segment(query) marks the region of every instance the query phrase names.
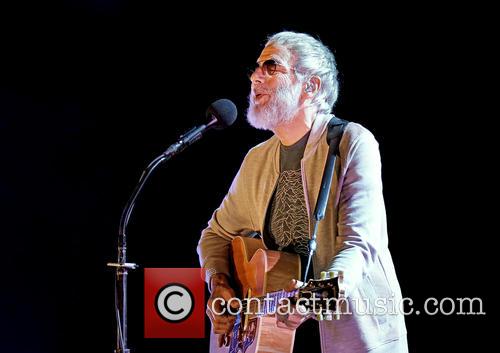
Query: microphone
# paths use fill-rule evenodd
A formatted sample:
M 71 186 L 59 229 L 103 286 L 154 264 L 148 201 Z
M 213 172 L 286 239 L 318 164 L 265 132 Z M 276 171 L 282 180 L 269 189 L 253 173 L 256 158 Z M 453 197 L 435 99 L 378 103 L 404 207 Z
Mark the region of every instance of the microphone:
M 136 268 L 136 264 L 127 262 L 126 251 L 127 253 L 126 229 L 137 199 L 145 183 L 155 168 L 163 162 L 168 160 L 174 155 L 201 138 L 202 134 L 212 128 L 218 129 L 222 129 L 233 124 L 237 116 L 237 109 L 233 102 L 227 99 L 219 99 L 211 104 L 208 108 L 206 114 L 211 120 L 208 124 L 193 128 L 185 134 L 180 137 L 179 141 L 172 145 L 161 155 L 152 161 L 143 172 L 137 185 L 127 203 L 122 213 L 119 226 L 118 255 L 116 263 L 108 263 L 108 266 L 115 267 L 116 274 L 115 285 L 115 306 L 117 322 L 116 326 L 117 336 L 117 348 L 114 352 L 131 352 L 127 347 L 127 276 L 128 270 Z
M 200 139 L 205 132 L 211 129 L 221 130 L 233 124 L 237 117 L 237 109 L 234 103 L 228 99 L 219 99 L 211 104 L 207 109 L 206 114 L 207 118 L 211 119 L 208 124 L 193 128 L 184 134 L 180 136 L 179 140 L 168 148 L 162 155 L 167 158 L 169 158 L 185 149 L 188 146 Z

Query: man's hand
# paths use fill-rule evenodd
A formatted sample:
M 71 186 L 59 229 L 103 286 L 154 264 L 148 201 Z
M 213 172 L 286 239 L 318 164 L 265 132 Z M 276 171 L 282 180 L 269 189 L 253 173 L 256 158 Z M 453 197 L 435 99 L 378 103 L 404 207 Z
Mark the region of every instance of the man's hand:
M 301 324 L 312 316 L 305 307 L 301 307 L 296 311 L 295 304 L 288 306 L 289 305 L 280 304 L 276 312 L 276 323 L 278 327 L 293 330 L 297 329 Z M 299 288 L 303 285 L 303 282 L 293 279 L 292 279 L 284 289 L 284 290 L 289 292 Z M 289 309 L 292 311 L 288 313 Z
M 210 280 L 210 287 L 211 295 L 209 299 L 208 298 L 206 313 L 210 319 L 212 324 L 212 329 L 214 333 L 219 334 L 219 348 L 223 345 L 229 345 L 231 332 L 235 321 L 236 316 L 227 313 L 227 307 L 226 305 L 229 300 L 235 297 L 235 293 L 229 284 L 228 277 L 223 274 L 214 274 Z M 232 312 L 236 312 L 239 307 L 239 302 L 235 300 L 230 303 Z

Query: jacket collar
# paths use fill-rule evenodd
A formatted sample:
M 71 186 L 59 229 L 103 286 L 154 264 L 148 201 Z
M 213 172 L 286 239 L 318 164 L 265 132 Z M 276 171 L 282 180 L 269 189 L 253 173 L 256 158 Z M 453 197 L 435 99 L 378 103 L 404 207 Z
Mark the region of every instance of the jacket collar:
M 328 125 L 328 123 L 333 116 L 332 114 L 318 114 L 313 123 L 308 141 L 304 153 L 303 159 L 306 160 L 313 154 L 321 141 L 321 137 L 325 131 Z
M 321 137 L 325 131 L 327 127 L 328 123 L 333 116 L 333 114 L 318 114 L 314 120 L 311 129 L 310 133 L 304 153 L 303 160 L 307 160 L 316 150 L 321 141 Z M 279 160 L 280 142 L 277 136 L 275 134 L 273 137 L 275 140 L 274 167 L 275 174 L 279 174 L 280 169 L 279 164 Z M 327 139 L 324 139 L 325 144 Z

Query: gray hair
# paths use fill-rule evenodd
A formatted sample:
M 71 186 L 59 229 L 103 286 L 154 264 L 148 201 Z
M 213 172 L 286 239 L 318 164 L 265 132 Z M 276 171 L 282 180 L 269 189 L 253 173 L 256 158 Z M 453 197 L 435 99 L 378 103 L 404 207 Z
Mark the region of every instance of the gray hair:
M 286 31 L 275 34 L 269 37 L 266 46 L 271 44 L 286 47 L 294 57 L 295 61 L 294 65 L 297 74 L 302 75 L 306 80 L 313 76 L 318 76 L 321 80 L 321 85 L 317 95 L 313 98 L 313 103 L 318 106 L 318 111 L 322 113 L 329 114 L 334 106 L 338 97 L 339 85 L 337 77 L 338 73 L 335 58 L 331 50 L 320 41 L 307 34 Z

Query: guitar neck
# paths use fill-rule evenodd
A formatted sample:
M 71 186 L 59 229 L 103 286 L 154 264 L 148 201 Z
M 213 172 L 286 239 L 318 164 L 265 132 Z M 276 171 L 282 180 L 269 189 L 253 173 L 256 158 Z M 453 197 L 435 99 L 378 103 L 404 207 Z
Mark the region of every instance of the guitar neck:
M 250 306 L 250 313 L 259 315 L 257 316 L 265 315 L 276 312 L 278 305 L 281 299 L 288 298 L 296 296 L 299 292 L 298 289 L 289 292 L 282 290 L 267 293 L 266 296 L 255 297 L 247 298 L 243 306 L 244 311 L 246 311 L 247 307 Z

